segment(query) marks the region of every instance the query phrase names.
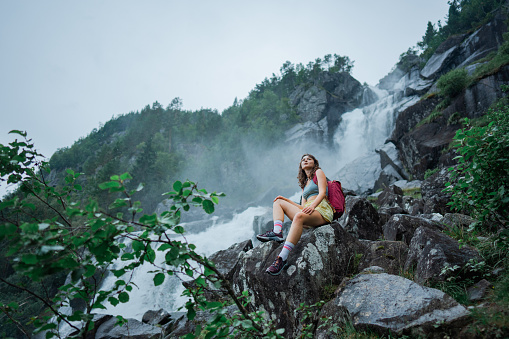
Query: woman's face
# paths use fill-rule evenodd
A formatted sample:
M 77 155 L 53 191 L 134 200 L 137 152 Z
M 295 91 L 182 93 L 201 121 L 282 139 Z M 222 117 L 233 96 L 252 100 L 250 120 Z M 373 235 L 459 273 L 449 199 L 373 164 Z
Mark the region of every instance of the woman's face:
M 305 155 L 301 160 L 301 167 L 302 169 L 306 169 L 313 168 L 315 163 L 313 159 L 309 156 Z

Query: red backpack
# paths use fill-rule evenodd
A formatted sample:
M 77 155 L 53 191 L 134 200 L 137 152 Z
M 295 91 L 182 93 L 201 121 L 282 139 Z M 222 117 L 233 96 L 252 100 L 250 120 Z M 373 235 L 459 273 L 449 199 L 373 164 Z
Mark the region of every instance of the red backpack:
M 327 177 L 327 184 L 328 192 L 327 197 L 331 206 L 333 207 L 334 211 L 333 220 L 340 218 L 344 212 L 345 208 L 345 198 L 344 194 L 342 190 L 341 183 L 335 180 L 330 181 Z M 317 184 L 317 177 L 315 173 L 313 180 L 314 183 Z

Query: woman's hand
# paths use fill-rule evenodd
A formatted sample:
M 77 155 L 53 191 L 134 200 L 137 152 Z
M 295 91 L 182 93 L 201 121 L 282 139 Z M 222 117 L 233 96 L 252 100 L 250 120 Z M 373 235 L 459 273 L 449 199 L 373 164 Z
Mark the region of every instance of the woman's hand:
M 306 214 L 311 215 L 315 209 L 314 207 L 310 205 L 311 206 L 306 207 L 302 209 L 302 212 Z
M 281 196 L 277 196 L 274 200 L 274 202 L 279 199 L 281 199 L 287 201 L 287 199 L 285 197 Z

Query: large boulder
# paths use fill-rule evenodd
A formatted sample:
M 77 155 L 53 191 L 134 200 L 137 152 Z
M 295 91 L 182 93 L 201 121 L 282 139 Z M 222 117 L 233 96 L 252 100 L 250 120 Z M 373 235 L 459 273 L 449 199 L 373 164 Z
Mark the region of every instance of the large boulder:
M 146 324 L 134 319 L 127 319 L 127 322 L 121 326 L 116 326 L 118 319 L 114 316 L 102 324 L 98 327 L 95 338 L 100 339 L 119 339 L 123 338 L 142 339 L 159 339 L 162 335 L 162 329 L 158 327 L 148 324 Z
M 365 247 L 365 250 L 359 264 L 358 269 L 359 271 L 374 266 L 382 267 L 386 273 L 393 274 L 399 274 L 403 271 L 405 263 L 407 259 L 408 247 L 405 243 L 398 241 L 374 241 L 364 240 L 360 243 Z
M 409 247 L 409 251 L 407 260 L 405 264 L 405 271 L 414 271 L 414 280 L 419 283 L 430 282 L 443 281 L 452 276 L 461 277 L 466 277 L 471 273 L 467 264 L 470 261 L 480 261 L 481 259 L 477 251 L 469 246 L 465 245 L 462 246 L 454 239 L 441 232 L 425 227 L 419 227 L 415 232 Z M 452 269 L 445 269 L 448 267 Z
M 360 197 L 347 196 L 345 203 L 345 212 L 338 221 L 346 231 L 347 231 L 358 239 L 376 240 L 382 237 L 382 229 L 380 223 L 380 218 L 377 211 L 367 199 Z
M 443 229 L 443 227 L 440 223 L 418 216 L 414 216 L 403 214 L 397 214 L 392 216 L 389 220 L 383 227 L 384 239 L 392 241 L 401 241 L 407 244 L 409 246 L 416 230 L 421 227 L 426 227 L 434 229 Z
M 239 294 L 246 290 L 252 298 L 251 305 L 256 309 L 264 310 L 267 317 L 275 322 L 277 327 L 286 329 L 285 336 L 292 337 L 296 332 L 299 326 L 301 316 L 296 310 L 301 303 L 312 305 L 323 298 L 322 293 L 326 286 L 338 286 L 342 279 L 352 272 L 355 255 L 362 252 L 363 248 L 358 241 L 338 224 L 334 223 L 305 231 L 300 240 L 290 255 L 287 268 L 278 276 L 271 276 L 264 271 L 272 263 L 280 252 L 283 246 L 274 242 L 264 243 L 241 255 L 239 264 L 233 279 L 234 290 Z
M 442 168 L 422 182 L 421 189 L 422 198 L 425 203 L 423 213 L 429 214 L 430 213 L 439 213 L 443 215 L 452 211 L 448 204 L 452 195 L 450 192 L 444 192 L 447 182 L 453 182 L 450 171 L 446 168 Z
M 228 249 L 218 251 L 211 255 L 209 258 L 215 265 L 219 272 L 225 276 L 229 281 L 232 278 L 235 266 L 236 266 L 239 260 L 241 253 L 249 251 L 253 248 L 253 244 L 250 239 L 242 242 L 231 245 Z
M 446 333 L 453 335 L 459 331 L 459 326 L 465 324 L 468 320 L 469 310 L 441 291 L 423 286 L 402 277 L 383 273 L 381 274 L 362 274 L 347 282 L 345 286 L 332 301 L 324 305 L 320 315 L 321 319 L 330 317 L 333 323 L 344 323 L 349 320 L 356 329 L 373 331 L 382 335 L 394 334 L 415 337 L 434 337 L 433 334 Z M 316 338 L 333 338 L 327 334 L 329 328 L 325 326 L 316 333 Z

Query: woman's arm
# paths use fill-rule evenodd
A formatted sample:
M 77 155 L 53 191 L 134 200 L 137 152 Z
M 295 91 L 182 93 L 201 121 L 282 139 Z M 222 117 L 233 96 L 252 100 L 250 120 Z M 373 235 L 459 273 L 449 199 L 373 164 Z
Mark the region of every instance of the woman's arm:
M 310 206 L 306 207 L 301 211 L 307 214 L 311 214 L 314 210 L 326 196 L 327 184 L 327 180 L 323 170 L 319 169 L 316 172 L 317 180 L 317 184 L 319 189 L 319 193 Z

